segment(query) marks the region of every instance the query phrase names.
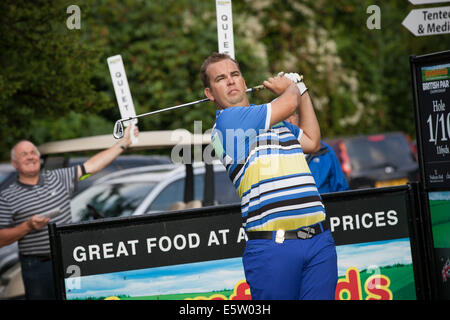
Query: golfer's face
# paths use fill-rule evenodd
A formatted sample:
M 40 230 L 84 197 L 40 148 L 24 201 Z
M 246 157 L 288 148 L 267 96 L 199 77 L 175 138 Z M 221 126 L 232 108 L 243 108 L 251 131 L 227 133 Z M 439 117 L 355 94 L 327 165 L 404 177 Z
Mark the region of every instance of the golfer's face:
M 237 66 L 233 61 L 226 59 L 210 65 L 207 70 L 210 81 L 210 88 L 205 88 L 205 93 L 210 100 L 215 101 L 220 108 L 226 108 L 236 106 L 248 106 L 248 101 L 246 93 L 246 89 L 247 89 L 245 81 L 240 72 Z

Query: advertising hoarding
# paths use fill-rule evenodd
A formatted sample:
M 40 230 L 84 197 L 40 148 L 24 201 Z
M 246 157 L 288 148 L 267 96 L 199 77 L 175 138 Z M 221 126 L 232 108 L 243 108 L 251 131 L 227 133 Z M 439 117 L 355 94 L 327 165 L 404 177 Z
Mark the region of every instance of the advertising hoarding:
M 241 226 L 240 205 L 230 205 L 197 209 L 130 218 L 120 218 L 62 226 L 51 225 L 51 239 L 59 290 L 61 298 L 70 300 L 85 299 L 134 299 L 167 300 L 189 299 L 200 300 L 251 300 L 251 292 L 246 282 L 241 259 L 245 244 L 245 233 Z M 408 218 L 412 210 L 409 186 L 402 186 L 361 191 L 352 191 L 323 195 L 329 222 L 337 246 L 339 279 L 336 291 L 336 299 L 417 299 L 417 277 L 413 268 L 414 250 Z

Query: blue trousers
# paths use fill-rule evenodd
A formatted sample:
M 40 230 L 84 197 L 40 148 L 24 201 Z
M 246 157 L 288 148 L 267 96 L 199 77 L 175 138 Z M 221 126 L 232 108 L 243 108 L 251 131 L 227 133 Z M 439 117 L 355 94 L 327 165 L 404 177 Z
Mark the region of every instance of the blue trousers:
M 243 255 L 243 262 L 246 280 L 250 287 L 250 292 L 253 300 L 334 300 L 337 281 L 337 258 L 334 240 L 329 229 L 309 239 L 302 239 L 286 240 L 280 244 L 275 242 L 275 240 L 259 239 L 248 241 Z
M 56 299 L 54 287 L 53 274 L 52 261 L 49 259 L 44 259 L 41 257 L 20 255 L 20 257 L 22 272 L 22 276 L 25 289 L 25 295 L 27 300 L 52 300 Z

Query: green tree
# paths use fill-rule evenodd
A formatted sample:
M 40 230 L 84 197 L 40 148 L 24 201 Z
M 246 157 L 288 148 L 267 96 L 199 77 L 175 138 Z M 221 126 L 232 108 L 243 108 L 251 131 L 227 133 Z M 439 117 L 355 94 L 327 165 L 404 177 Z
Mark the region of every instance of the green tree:
M 214 1 L 197 1 L 189 0 L 167 1 L 162 0 L 146 1 L 135 1 L 101 0 L 89 4 L 92 15 L 88 16 L 85 27 L 86 41 L 96 48 L 102 48 L 102 57 L 98 62 L 99 68 L 96 69 L 96 76 L 102 84 L 99 88 L 106 91 L 110 97 L 115 97 L 106 62 L 107 57 L 118 54 L 122 55 L 135 108 L 138 114 L 197 100 L 204 97 L 199 71 L 203 60 L 212 52 L 217 50 L 217 31 Z M 164 113 L 141 119 L 139 123 L 141 130 L 174 129 L 183 127 L 193 131 L 194 120 L 203 120 L 205 130 L 211 127 L 215 118 L 215 107 L 211 102 L 187 109 Z M 236 42 L 237 54 L 250 85 L 260 84 L 264 77 L 264 70 L 260 67 L 263 62 L 252 50 L 250 44 L 240 40 L 239 35 Z M 117 106 L 100 113 L 113 124 L 120 117 Z
M 121 53 L 137 113 L 143 113 L 202 98 L 204 93 L 198 72 L 203 59 L 217 48 L 217 35 L 215 1 L 182 0 L 172 1 L 119 0 L 77 1 L 81 11 L 81 30 L 68 30 L 65 24 L 68 15 L 65 10 L 71 3 L 60 0 L 46 1 L 20 1 L 6 0 L 0 3 L 1 16 L 0 39 L 1 56 L 0 85 L 0 128 L 3 138 L 0 142 L 0 155 L 6 160 L 8 148 L 18 139 L 33 138 L 37 143 L 94 134 L 111 134 L 113 125 L 120 116 L 106 61 L 109 56 Z M 284 1 L 268 0 L 254 1 L 233 1 L 233 22 L 236 55 L 249 87 L 259 84 L 267 77 L 282 71 L 303 73 L 318 115 L 323 137 L 400 130 L 415 135 L 409 64 L 409 56 L 447 50 L 449 35 L 429 37 L 415 37 L 400 24 L 414 6 L 405 1 L 355 0 L 288 0 Z M 141 119 L 138 124 L 142 131 L 183 128 L 193 130 L 194 120 L 203 120 L 203 131 L 213 126 L 216 108 L 211 102 L 186 109 L 163 113 Z M 370 15 L 366 8 L 376 4 L 380 9 L 381 29 L 369 29 L 366 24 Z M 269 92 L 263 91 L 252 96 L 250 101 L 258 103 L 270 100 L 274 96 Z
M 1 57 L 0 80 L 0 133 L 2 137 L 0 141 L 1 158 L 8 159 L 7 151 L 19 139 L 34 139 L 33 121 L 53 121 L 65 115 L 70 111 L 85 112 L 98 111 L 105 107 L 108 98 L 100 91 L 96 91 L 91 81 L 93 65 L 97 63 L 99 52 L 93 48 L 89 48 L 81 41 L 80 32 L 68 30 L 66 26 L 66 13 L 67 1 L 28 1 L 6 0 L 0 2 L 0 53 Z
M 323 136 L 327 137 L 399 130 L 415 136 L 414 119 L 414 111 L 410 81 L 409 56 L 413 54 L 419 55 L 448 49 L 449 35 L 426 37 L 415 37 L 400 24 L 412 8 L 418 8 L 407 1 L 351 0 L 303 0 L 267 1 L 245 1 L 245 11 L 248 17 L 253 17 L 261 27 L 263 31 L 256 36 L 254 41 L 262 44 L 266 53 L 266 64 L 272 74 L 281 71 L 296 71 L 303 74 L 317 112 Z M 366 24 L 372 13 L 367 11 L 368 6 L 377 5 L 380 9 L 381 29 L 370 29 Z

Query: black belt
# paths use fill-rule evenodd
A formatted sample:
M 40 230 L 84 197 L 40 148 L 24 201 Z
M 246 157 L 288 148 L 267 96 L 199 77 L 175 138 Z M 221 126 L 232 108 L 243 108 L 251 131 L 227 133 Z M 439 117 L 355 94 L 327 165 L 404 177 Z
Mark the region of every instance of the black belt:
M 41 262 L 51 260 L 51 258 L 50 254 L 46 255 L 45 254 L 31 255 L 25 255 L 21 254 L 20 257 L 27 258 L 32 258 L 40 260 Z
M 276 242 L 281 242 L 287 239 L 309 239 L 320 233 L 329 229 L 329 222 L 325 220 L 313 225 L 296 230 L 284 231 L 284 233 L 279 231 L 251 231 L 247 232 L 247 236 L 248 240 L 263 239 L 273 239 L 275 234 Z

